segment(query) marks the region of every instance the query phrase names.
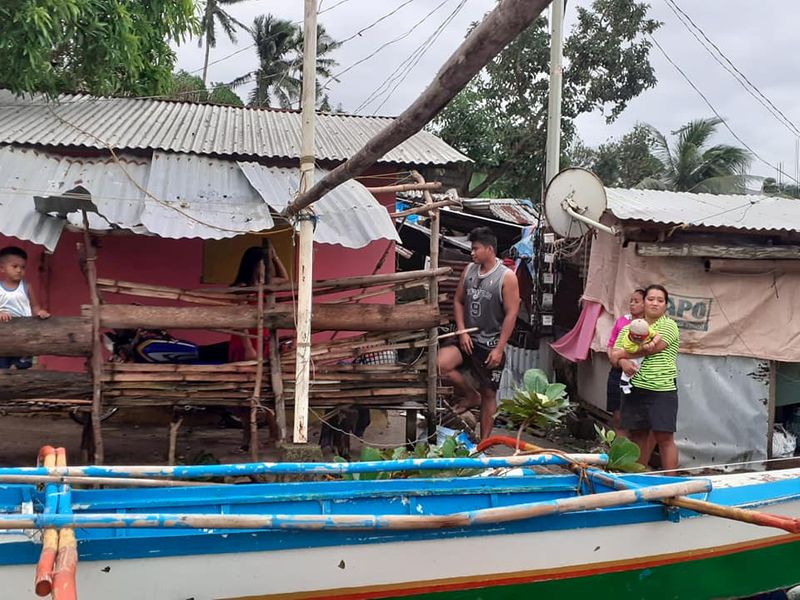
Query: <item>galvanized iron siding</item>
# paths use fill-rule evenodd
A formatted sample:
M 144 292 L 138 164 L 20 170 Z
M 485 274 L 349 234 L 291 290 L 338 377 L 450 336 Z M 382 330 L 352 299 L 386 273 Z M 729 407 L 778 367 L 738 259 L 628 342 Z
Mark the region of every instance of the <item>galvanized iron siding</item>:
M 609 211 L 620 220 L 635 220 L 666 224 L 682 224 L 704 227 L 721 227 L 755 231 L 783 231 L 796 232 L 800 230 L 800 201 L 793 199 L 752 195 L 721 195 L 649 190 L 606 188 Z
M 56 196 L 80 186 L 89 192 L 100 216 L 90 214 L 90 226 L 97 231 L 117 227 L 140 233 L 152 233 L 164 238 L 189 238 L 220 239 L 274 228 L 272 212 L 282 210 L 296 195 L 299 185 L 299 168 L 268 168 L 255 163 L 243 163 L 192 154 L 154 152 L 152 159 L 119 154 L 119 165 L 111 158 L 75 158 L 24 148 L 0 147 L 0 233 L 41 244 L 53 251 L 66 221 L 35 211 L 34 196 Z M 318 242 L 359 248 L 379 239 L 398 240 L 397 233 L 386 209 L 357 181 L 349 181 L 331 192 L 315 206 L 319 221 L 315 237 Z M 69 222 L 81 226 L 80 215 L 70 215 Z
M 298 112 L 243 108 L 158 100 L 114 98 L 95 98 L 88 96 L 61 96 L 58 103 L 47 103 L 43 98 L 21 99 L 5 90 L 0 90 L 0 143 L 105 148 L 107 144 L 118 149 L 156 149 L 186 153 L 257 157 L 276 159 L 299 159 L 301 144 L 301 116 Z M 362 147 L 364 143 L 392 122 L 391 118 L 323 114 L 318 116 L 316 127 L 316 153 L 318 160 L 344 161 Z M 385 155 L 379 162 L 415 165 L 441 165 L 469 162 L 468 158 L 432 134 L 422 131 Z
M 401 241 L 388 212 L 364 186 L 354 180 L 350 180 L 334 189 L 312 207 L 317 217 L 314 239 L 317 243 L 336 244 L 351 248 L 361 248 L 378 239 Z M 252 186 L 270 206 L 279 212 L 285 208 L 298 192 L 300 183 L 300 174 L 299 169 L 268 167 L 255 163 L 240 162 L 239 167 Z M 319 171 L 318 177 L 324 176 L 326 171 Z
M 125 173 L 111 158 L 84 159 L 54 155 L 29 149 L 2 147 L 0 151 L 0 233 L 41 244 L 51 250 L 55 248 L 65 221 L 36 212 L 34 205 L 34 197 L 56 195 L 72 190 L 79 186 L 90 190 L 93 201 L 100 211 L 110 210 L 137 226 L 139 220 L 142 194 Z M 120 162 L 131 177 L 146 187 L 149 168 L 149 159 L 119 155 Z

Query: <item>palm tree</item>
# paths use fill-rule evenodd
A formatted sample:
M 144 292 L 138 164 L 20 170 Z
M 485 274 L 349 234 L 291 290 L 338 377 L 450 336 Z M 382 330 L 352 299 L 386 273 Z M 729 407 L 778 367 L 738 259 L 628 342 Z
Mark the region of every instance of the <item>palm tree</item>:
M 323 88 L 319 78 L 331 79 L 338 81 L 333 75 L 333 70 L 340 64 L 328 55 L 343 45 L 329 36 L 323 25 L 319 24 L 317 31 L 316 88 L 316 97 L 318 101 L 322 95 L 321 107 L 324 110 L 330 110 L 330 104 L 328 94 L 322 96 Z M 303 36 L 301 32 L 299 43 L 300 52 L 302 52 L 303 42 Z M 302 75 L 300 78 L 301 82 L 298 99 L 302 96 Z
M 248 30 L 247 26 L 236 19 L 221 7 L 223 6 L 236 4 L 245 0 L 206 0 L 203 16 L 201 20 L 201 26 L 202 36 L 199 41 L 199 45 L 202 45 L 205 39 L 205 52 L 202 79 L 204 88 L 207 81 L 207 75 L 210 51 L 210 48 L 215 47 L 217 42 L 216 33 L 216 24 L 219 23 L 225 33 L 232 43 L 237 43 L 236 28 L 240 28 L 244 30 Z
M 230 85 L 234 87 L 253 81 L 255 85 L 249 96 L 249 105 L 254 106 L 269 106 L 273 98 L 281 108 L 290 108 L 299 104 L 302 93 L 303 38 L 301 29 L 291 21 L 276 18 L 271 15 L 264 15 L 255 18 L 251 32 L 258 55 L 259 61 L 259 68 L 236 79 Z M 331 72 L 339 63 L 326 55 L 338 48 L 341 44 L 332 39 L 321 24 L 318 28 L 317 57 L 317 75 L 323 77 L 331 77 Z M 321 87 L 318 82 L 317 97 L 321 92 Z
M 663 165 L 663 173 L 657 178 L 648 178 L 639 183 L 636 187 L 648 189 L 665 189 L 675 191 L 717 193 L 745 193 L 748 177 L 745 173 L 751 161 L 751 155 L 747 150 L 734 146 L 722 144 L 708 146 L 709 142 L 722 122 L 720 118 L 705 118 L 691 121 L 671 135 L 678 137 L 671 148 L 665 136 L 652 126 L 648 126 L 653 136 L 653 152 Z
M 249 105 L 254 106 L 269 106 L 271 98 L 275 98 L 281 107 L 289 107 L 293 98 L 299 95 L 301 83 L 297 76 L 298 64 L 302 65 L 302 58 L 296 65 L 299 41 L 301 34 L 297 25 L 290 21 L 276 18 L 271 15 L 262 15 L 255 18 L 251 31 L 259 61 L 258 69 L 238 78 L 232 83 L 233 87 L 255 80 L 255 86 L 249 95 Z

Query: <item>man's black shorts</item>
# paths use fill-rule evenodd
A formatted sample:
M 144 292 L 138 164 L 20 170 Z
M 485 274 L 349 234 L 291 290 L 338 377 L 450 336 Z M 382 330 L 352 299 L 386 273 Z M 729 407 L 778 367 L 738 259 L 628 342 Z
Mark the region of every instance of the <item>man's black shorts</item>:
M 505 362 L 505 353 L 499 366 L 494 369 L 489 369 L 485 363 L 492 349 L 473 342 L 473 350 L 471 355 L 464 352 L 460 345 L 458 347 L 461 352 L 463 364 L 469 367 L 471 371 L 477 379 L 480 389 L 489 389 L 495 391 L 499 388 L 502 374 Z

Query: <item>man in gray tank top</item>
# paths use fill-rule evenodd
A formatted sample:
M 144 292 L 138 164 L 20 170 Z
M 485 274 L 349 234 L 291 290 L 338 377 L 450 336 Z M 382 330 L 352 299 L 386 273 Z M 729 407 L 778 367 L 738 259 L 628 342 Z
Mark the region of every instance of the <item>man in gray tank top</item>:
M 468 265 L 462 274 L 454 299 L 454 315 L 457 329 L 461 331 L 472 328 L 478 328 L 475 332 L 459 334 L 458 345 L 443 346 L 439 351 L 438 364 L 441 375 L 451 381 L 460 400 L 453 410 L 458 414 L 480 405 L 480 429 L 481 439 L 485 439 L 491 435 L 496 409 L 496 392 L 499 386 L 504 362 L 505 347 L 513 331 L 519 310 L 519 292 L 517 278 L 497 257 L 497 238 L 487 226 L 472 231 L 468 237 L 471 243 L 473 264 Z M 463 365 L 468 366 L 478 381 L 479 389 L 475 390 L 465 379 L 459 368 Z

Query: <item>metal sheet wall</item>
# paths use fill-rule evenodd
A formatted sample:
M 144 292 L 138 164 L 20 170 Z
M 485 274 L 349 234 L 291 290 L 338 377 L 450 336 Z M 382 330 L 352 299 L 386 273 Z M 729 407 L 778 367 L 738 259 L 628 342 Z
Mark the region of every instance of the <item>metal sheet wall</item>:
M 680 354 L 678 358 L 678 378 L 679 408 L 676 440 L 680 453 L 680 464 L 685 467 L 762 460 L 767 457 L 769 370 L 768 361 L 743 357 L 722 357 Z M 593 353 L 592 359 L 578 365 L 578 386 L 580 395 L 586 401 L 605 410 L 605 384 L 609 365 L 604 353 Z

